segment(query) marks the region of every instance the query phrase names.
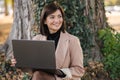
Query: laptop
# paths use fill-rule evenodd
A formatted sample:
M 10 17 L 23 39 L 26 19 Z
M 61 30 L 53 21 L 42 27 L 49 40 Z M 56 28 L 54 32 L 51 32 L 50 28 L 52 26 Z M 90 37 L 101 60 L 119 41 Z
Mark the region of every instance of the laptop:
M 45 41 L 31 40 L 12 40 L 13 50 L 14 56 L 17 62 L 16 65 L 16 67 L 23 68 L 29 68 L 36 69 L 49 70 L 53 70 L 53 72 L 56 68 L 55 53 L 55 45 L 54 41 L 50 40 Z
M 17 68 L 23 68 L 21 69 L 26 68 L 36 70 L 40 70 L 46 72 L 50 74 L 54 74 L 52 75 L 56 74 L 60 77 L 62 77 L 66 76 L 60 69 L 56 69 L 56 65 L 55 52 L 55 42 L 51 40 L 42 41 L 38 40 L 12 40 L 12 43 L 14 56 L 17 62 L 16 65 Z

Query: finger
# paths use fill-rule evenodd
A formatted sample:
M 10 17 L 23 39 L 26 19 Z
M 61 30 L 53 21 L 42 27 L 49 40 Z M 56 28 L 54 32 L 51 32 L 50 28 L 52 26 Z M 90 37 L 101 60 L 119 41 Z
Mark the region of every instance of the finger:
M 11 59 L 11 62 L 16 62 L 16 59 Z

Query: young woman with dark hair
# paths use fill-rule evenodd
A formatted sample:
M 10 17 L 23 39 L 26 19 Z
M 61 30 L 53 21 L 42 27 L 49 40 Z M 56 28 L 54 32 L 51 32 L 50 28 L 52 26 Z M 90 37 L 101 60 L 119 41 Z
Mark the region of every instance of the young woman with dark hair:
M 32 80 L 80 80 L 84 73 L 83 60 L 83 55 L 82 50 L 79 39 L 76 37 L 68 33 L 65 29 L 66 25 L 65 24 L 65 17 L 63 9 L 60 7 L 58 3 L 54 2 L 53 3 L 47 4 L 43 9 L 41 13 L 40 24 L 40 34 L 36 35 L 33 39 L 34 40 L 54 40 L 55 42 L 55 46 L 56 52 L 55 50 L 56 64 L 56 68 L 58 69 L 54 75 L 43 71 L 41 70 L 34 70 Z M 13 58 L 12 61 L 13 65 L 17 63 L 15 61 Z
M 41 13 L 40 24 L 40 34 L 35 36 L 33 39 L 34 40 L 53 40 L 55 41 L 56 53 L 55 51 L 56 59 L 56 66 L 59 70 L 58 72 L 57 70 L 55 75 L 52 75 L 50 74 L 39 70 L 34 72 L 32 80 L 80 80 L 84 73 L 83 60 L 83 56 L 82 49 L 80 45 L 79 39 L 76 37 L 68 33 L 65 29 L 66 25 L 65 24 L 65 17 L 63 9 L 60 7 L 58 3 L 57 3 L 54 2 L 49 4 L 44 7 Z M 64 73 L 62 74 L 57 74 L 60 72 Z

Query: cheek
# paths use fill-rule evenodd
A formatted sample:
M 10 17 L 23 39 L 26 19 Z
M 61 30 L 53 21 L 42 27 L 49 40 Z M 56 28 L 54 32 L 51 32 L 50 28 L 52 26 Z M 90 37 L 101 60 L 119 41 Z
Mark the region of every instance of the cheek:
M 59 21 L 63 23 L 63 19 L 62 19 Z
M 46 24 L 49 25 L 53 22 L 50 21 L 47 21 Z

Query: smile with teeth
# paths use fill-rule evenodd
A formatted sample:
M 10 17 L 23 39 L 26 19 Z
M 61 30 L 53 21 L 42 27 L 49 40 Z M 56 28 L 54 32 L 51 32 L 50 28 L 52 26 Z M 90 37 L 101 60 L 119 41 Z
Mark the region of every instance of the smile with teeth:
M 58 24 L 53 24 L 53 26 L 57 27 L 61 26 Z

